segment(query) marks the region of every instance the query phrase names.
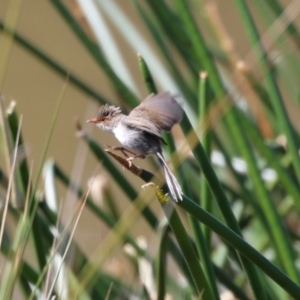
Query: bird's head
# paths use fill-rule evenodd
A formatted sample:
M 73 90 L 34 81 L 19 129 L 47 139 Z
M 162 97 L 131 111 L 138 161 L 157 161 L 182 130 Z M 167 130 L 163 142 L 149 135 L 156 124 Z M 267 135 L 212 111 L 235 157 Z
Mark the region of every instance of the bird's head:
M 89 123 L 95 123 L 100 129 L 108 131 L 112 131 L 117 124 L 117 122 L 119 119 L 118 117 L 122 115 L 122 113 L 119 107 L 117 107 L 110 105 L 106 104 L 100 108 L 99 112 L 96 118 L 90 119 L 86 121 Z

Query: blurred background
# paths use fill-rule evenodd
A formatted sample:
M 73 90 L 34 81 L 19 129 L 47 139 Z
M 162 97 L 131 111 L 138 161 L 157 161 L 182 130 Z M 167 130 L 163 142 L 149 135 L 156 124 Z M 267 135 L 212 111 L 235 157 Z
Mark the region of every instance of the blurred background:
M 27 153 L 31 159 L 37 160 L 44 143 L 43 137 L 47 134 L 56 102 L 66 79 L 54 71 L 17 43 L 13 43 L 5 68 L 5 72 L 2 84 L 2 95 L 7 106 L 12 99 L 16 100 L 18 112 L 24 115 L 23 130 L 26 142 Z M 19 34 L 49 56 L 66 70 L 89 84 L 94 90 L 99 92 L 111 102 L 118 104 L 122 99 L 116 92 L 104 73 L 99 67 L 50 2 L 30 2 L 19 6 L 16 10 L 17 17 L 16 28 Z M 165 63 L 150 34 L 131 1 L 120 1 L 115 4 L 125 15 L 139 33 L 142 40 L 137 40 L 134 45 L 128 43 L 114 22 L 121 23 L 116 20 L 111 20 L 112 16 L 107 16 L 104 9 L 100 12 L 118 48 L 119 55 L 123 58 L 127 73 L 123 71 L 121 79 L 131 84 L 130 87 L 139 99 L 144 99 L 148 93 L 138 67 L 137 53 L 143 54 L 143 50 L 152 51 L 164 68 Z M 83 124 L 88 117 L 96 115 L 101 104 L 100 104 L 71 84 L 68 84 L 52 141 L 49 150 L 49 156 L 52 156 L 70 172 L 73 165 L 78 141 L 74 135 L 74 120 L 79 119 Z M 238 15 L 231 1 L 207 1 L 208 5 L 215 4 L 236 49 L 242 59 L 251 51 L 251 46 L 247 40 Z M 65 1 L 88 35 L 95 39 L 93 31 L 90 27 L 82 10 L 76 1 Z M 169 90 L 174 93 L 180 93 L 178 87 L 164 82 L 160 83 L 158 79 L 156 83 L 161 90 Z M 4 20 L 11 1 L 1 1 L 0 6 L 1 19 Z M 113 142 L 109 135 L 96 131 L 96 128 L 92 128 L 99 139 L 104 139 L 103 144 Z M 84 170 L 84 176 L 90 173 L 94 162 L 88 159 L 88 164 Z M 205 10 L 198 10 L 198 22 L 202 18 L 207 18 Z M 181 72 L 185 71 L 184 67 L 181 62 Z M 179 101 L 183 103 L 184 99 L 180 97 Z M 84 125 L 87 129 L 92 126 Z M 119 72 L 116 68 L 115 72 Z
M 29 165 L 33 162 L 33 179 L 44 198 L 45 190 L 45 178 L 38 173 L 44 147 L 47 143 L 57 105 L 62 100 L 45 160 L 51 159 L 77 184 L 86 191 L 94 174 L 98 174 L 91 191 L 94 205 L 102 206 L 106 199 L 112 200 L 117 209 L 117 220 L 131 205 L 121 183 L 106 165 L 102 166 L 102 159 L 92 154 L 90 145 L 78 133 L 78 123 L 82 125 L 82 129 L 103 148 L 118 143 L 112 135 L 101 131 L 85 121 L 96 116 L 100 106 L 106 102 L 121 106 L 126 113 L 151 92 L 138 58 L 138 54 L 144 59 L 159 91 L 169 91 L 176 95 L 199 139 L 204 138 L 203 145 L 228 196 L 231 207 L 250 242 L 261 251 L 272 251 L 268 258 L 284 270 L 295 282 L 299 282 L 299 240 L 299 210 L 294 198 L 299 194 L 299 165 L 293 165 L 296 158 L 299 141 L 299 85 L 300 5 L 295 1 L 221 1 L 217 0 L 187 1 L 110 1 L 100 0 L 36 1 L 0 0 L 0 82 L 2 103 L 5 110 L 15 101 L 17 114 L 23 117 L 22 126 L 23 144 L 19 152 L 20 160 L 25 159 Z M 88 260 L 94 260 L 93 255 L 112 228 L 89 208 L 83 210 L 74 239 Z M 179 179 L 192 196 L 199 195 L 200 176 L 199 161 L 192 156 L 193 149 L 186 141 L 187 133 L 178 126 L 173 131 L 174 143 L 184 166 Z M 140 285 L 139 269 L 121 250 L 115 255 L 111 255 L 104 269 L 117 278 L 131 274 L 125 285 L 131 293 L 115 292 L 111 299 L 129 299 L 133 294 L 140 299 L 148 299 L 136 286 Z M 240 265 L 226 261 L 227 247 L 212 234 L 206 241 L 213 261 L 234 278 L 234 283 L 245 292 L 245 299 L 255 299 Z M 255 198 L 270 197 L 275 212 L 279 206 L 283 211 L 274 213 L 292 232 L 272 233 L 272 223 L 264 219 L 263 212 L 268 206 L 253 205 L 244 198 L 245 193 Z M 57 180 L 56 206 L 62 209 L 60 219 L 65 226 L 78 202 L 70 187 Z M 142 235 L 147 239 L 149 253 L 155 257 L 159 245 L 158 234 L 141 215 L 129 227 L 130 234 L 135 238 Z M 247 130 L 247 126 L 255 128 L 261 141 L 274 157 L 260 151 L 253 135 L 247 138 L 252 150 L 252 162 L 258 166 L 252 173 L 244 151 L 237 140 Z M 286 268 L 271 242 L 275 235 L 292 239 L 290 261 L 296 270 Z M 186 299 L 194 293 L 187 278 L 181 274 L 172 262 L 171 267 L 176 269 L 178 276 L 175 281 L 181 282 L 188 292 L 179 296 L 170 289 L 171 299 Z M 116 167 L 139 195 L 143 182 L 116 162 Z M 234 109 L 251 123 L 237 132 L 235 128 L 241 126 L 240 122 L 224 124 L 224 119 Z M 208 74 L 205 93 L 206 106 L 201 104 L 201 86 L 199 75 L 202 71 Z M 30 246 L 26 246 L 26 257 L 36 269 L 42 268 Z M 149 205 L 160 222 L 165 217 L 158 201 L 152 201 Z M 137 164 L 156 174 L 157 167 L 151 159 L 137 161 Z M 203 207 L 225 222 L 216 203 Z M 181 217 L 190 235 L 194 233 L 188 216 L 181 210 Z M 13 289 L 15 299 L 28 299 L 19 287 Z M 69 265 L 76 264 L 77 249 L 70 252 Z M 8 158 L 1 154 L 0 167 L 5 171 Z M 154 191 L 150 188 L 141 194 L 155 200 Z M 8 231 L 15 232 L 17 226 L 12 216 Z M 291 299 L 279 287 L 278 299 Z M 281 170 L 269 164 L 273 160 L 279 160 Z M 261 185 L 253 183 L 254 173 L 262 180 Z M 98 299 L 95 291 L 86 294 L 87 298 Z M 221 295 L 225 284 L 216 280 Z M 106 203 L 112 216 L 114 208 Z M 267 296 L 273 295 L 271 283 Z M 8 32 L 15 32 L 15 39 L 11 38 Z M 201 117 L 201 107 L 207 110 Z M 208 135 L 217 136 L 218 142 L 211 136 L 206 140 Z M 295 146 L 287 146 L 292 139 Z M 283 115 L 277 115 L 283 106 Z M 173 159 L 170 151 L 166 157 Z M 232 292 L 228 299 L 235 299 Z M 286 185 L 280 181 L 284 176 Z M 2 266 L 7 262 L 3 256 Z
M 23 115 L 22 131 L 24 136 L 26 155 L 37 166 L 50 127 L 55 107 L 66 80 L 66 76 L 61 76 L 33 54 L 18 43 L 14 42 L 11 47 L 8 57 L 4 65 L 4 73 L 2 85 L 2 94 L 4 106 L 8 107 L 11 101 L 15 99 L 17 112 Z M 32 2 L 13 5 L 11 1 L 0 1 L 1 20 L 4 20 L 9 12 L 16 15 L 16 31 L 24 38 L 52 59 L 66 71 L 74 75 L 105 97 L 111 103 L 126 106 L 126 101 L 110 82 L 105 73 L 93 59 L 50 1 L 36 3 Z M 171 80 L 172 73 L 166 69 L 166 63 L 138 12 L 131 1 L 117 1 L 110 5 L 100 2 L 96 5 L 105 25 L 116 45 L 107 44 L 104 39 L 100 44 L 108 52 L 117 51 L 122 64 L 118 65 L 117 59 L 113 66 L 114 70 L 141 101 L 149 94 L 139 69 L 137 54 L 140 53 L 146 60 L 149 52 L 160 66 L 152 65 L 149 60 L 149 67 L 160 91 L 167 90 L 178 95 L 178 100 L 187 111 L 189 106 L 175 82 Z M 95 165 L 99 165 L 96 159 L 87 152 L 78 160 L 76 154 L 83 150 L 78 148 L 81 142 L 76 136 L 75 120 L 79 120 L 82 124 L 102 146 L 118 144 L 113 135 L 99 130 L 90 124 L 85 124 L 86 120 L 95 116 L 101 104 L 72 84 L 68 83 L 57 120 L 47 156 L 54 159 L 67 173 L 80 174 L 80 182 L 84 187 L 95 171 Z M 231 36 L 236 50 L 243 57 L 250 51 L 251 47 L 242 29 L 240 20 L 231 1 L 219 1 L 213 2 L 207 1 L 206 5 L 214 5 Z M 81 222 L 87 224 L 80 235 L 84 239 L 88 239 L 87 250 L 90 254 L 98 243 L 99 223 L 90 223 L 93 218 L 89 213 Z M 90 38 L 96 40 L 95 34 L 81 6 L 75 1 L 64 2 Z M 138 33 L 140 39 L 129 42 L 120 30 L 122 25 L 116 13 L 120 10 Z M 207 18 L 207 12 L 199 8 L 197 22 Z M 187 70 L 178 56 L 179 71 L 188 76 Z M 162 78 L 161 74 L 156 75 L 162 68 L 169 78 Z M 136 180 L 131 180 L 138 189 L 141 183 Z M 138 161 L 140 165 L 149 167 L 148 162 Z M 129 204 L 125 201 L 118 201 L 121 206 Z M 179 55 L 171 48 L 170 49 L 175 57 Z M 115 188 L 114 181 L 109 179 L 110 184 Z M 113 63 L 114 57 L 108 57 Z M 130 172 L 125 174 L 131 178 Z M 143 227 L 142 233 L 148 228 Z M 114 13 L 114 8 L 119 10 Z M 215 122 L 219 120 L 220 115 Z

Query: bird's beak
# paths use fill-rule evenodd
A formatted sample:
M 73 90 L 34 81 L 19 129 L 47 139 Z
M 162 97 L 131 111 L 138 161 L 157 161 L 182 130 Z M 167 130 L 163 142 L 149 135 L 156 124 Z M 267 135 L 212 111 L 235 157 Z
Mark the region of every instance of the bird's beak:
M 87 123 L 98 123 L 98 118 L 95 118 L 87 120 Z

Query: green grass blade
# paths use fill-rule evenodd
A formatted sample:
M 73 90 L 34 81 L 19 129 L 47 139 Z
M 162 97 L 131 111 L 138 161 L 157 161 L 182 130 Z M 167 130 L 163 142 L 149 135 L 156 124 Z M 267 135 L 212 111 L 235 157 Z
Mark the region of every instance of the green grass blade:
M 260 269 L 272 279 L 287 292 L 292 296 L 297 298 L 300 292 L 300 286 L 294 282 L 285 274 L 258 252 L 251 246 L 245 242 L 242 238 L 220 222 L 215 218 L 193 202 L 190 199 L 186 198 L 181 203 L 180 201 L 179 206 L 183 208 L 197 219 L 219 235 L 242 254 L 245 257 L 260 268 Z

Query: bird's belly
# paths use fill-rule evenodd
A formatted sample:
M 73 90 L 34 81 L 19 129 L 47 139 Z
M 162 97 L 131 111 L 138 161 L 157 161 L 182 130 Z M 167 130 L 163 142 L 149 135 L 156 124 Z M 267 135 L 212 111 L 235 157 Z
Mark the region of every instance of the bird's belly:
M 113 132 L 114 132 L 115 136 L 121 144 L 125 147 L 140 153 L 141 152 L 137 141 L 139 140 L 139 134 L 137 131 L 130 129 L 122 124 L 120 124 L 115 128 Z
M 153 138 L 143 131 L 135 130 L 122 124 L 119 124 L 113 131 L 116 137 L 123 146 L 133 151 L 137 154 L 142 154 L 147 155 L 156 152 L 160 149 L 159 141 L 157 139 L 153 140 L 152 141 Z

